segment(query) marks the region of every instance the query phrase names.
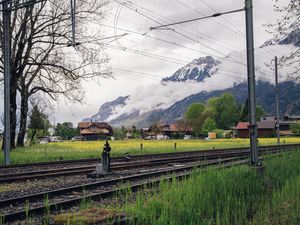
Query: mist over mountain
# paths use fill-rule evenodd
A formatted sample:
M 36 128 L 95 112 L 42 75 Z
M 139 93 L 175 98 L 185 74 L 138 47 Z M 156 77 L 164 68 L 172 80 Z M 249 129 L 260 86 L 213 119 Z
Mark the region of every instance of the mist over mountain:
M 105 121 L 114 126 L 130 126 L 134 125 L 139 127 L 148 126 L 155 121 L 159 120 L 169 123 L 181 118 L 189 105 L 195 102 L 204 102 L 213 97 L 218 96 L 227 91 L 233 93 L 238 103 L 243 104 L 248 96 L 247 83 L 246 60 L 246 51 L 241 52 L 231 52 L 227 57 L 221 58 L 215 58 L 211 56 L 201 57 L 193 60 L 186 65 L 180 68 L 173 74 L 162 79 L 161 82 L 137 89 L 135 93 L 129 96 L 120 97 L 102 105 L 96 114 L 84 120 L 101 121 Z M 273 53 L 284 55 L 288 55 L 297 50 L 300 46 L 300 27 L 296 27 L 287 35 L 279 39 L 272 39 L 267 41 L 260 47 L 255 50 L 256 74 L 256 91 L 257 103 L 263 106 L 267 113 L 275 113 L 274 78 L 274 73 L 269 66 L 274 57 Z M 280 73 L 281 77 L 279 86 L 281 91 L 280 104 L 280 114 L 300 114 L 300 86 L 299 82 L 293 80 L 286 74 L 291 74 L 293 68 L 287 66 L 280 68 Z

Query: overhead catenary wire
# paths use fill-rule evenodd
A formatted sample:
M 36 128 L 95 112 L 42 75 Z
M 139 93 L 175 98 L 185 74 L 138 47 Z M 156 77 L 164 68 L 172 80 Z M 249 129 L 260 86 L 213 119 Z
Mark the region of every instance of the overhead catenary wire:
M 208 41 L 214 40 L 214 44 L 221 46 L 221 44 L 223 48 L 226 48 L 232 50 L 232 46 L 229 46 L 228 48 L 228 44 L 224 44 L 224 43 L 219 41 L 215 38 L 205 33 L 200 33 L 199 31 L 188 29 L 184 26 L 182 25 L 180 25 L 175 29 L 179 28 L 180 30 L 184 30 L 184 32 L 196 37 L 196 38 L 210 40 Z M 134 5 L 138 11 L 140 7 L 141 10 L 143 10 L 143 14 L 147 14 L 150 17 L 156 20 L 161 21 L 161 23 L 166 23 L 173 22 L 175 21 L 172 21 L 168 18 L 164 16 L 146 8 L 144 6 L 140 6 L 140 5 L 136 3 L 132 3 L 131 5 L 132 7 Z M 124 18 L 127 19 L 128 21 L 128 18 Z M 150 32 L 145 32 L 148 33 Z
M 136 50 L 127 48 L 126 49 L 122 49 L 117 46 L 108 45 L 108 47 L 117 50 L 132 53 L 142 55 L 146 57 L 148 57 L 164 61 L 164 62 L 168 62 L 178 64 L 185 66 L 188 62 L 186 61 L 181 61 L 183 60 L 178 61 L 174 58 L 170 59 L 163 56 L 150 53 L 144 52 L 140 50 Z M 232 74 L 241 74 L 241 73 L 220 68 L 219 70 L 224 76 L 228 76 L 237 78 L 241 80 L 242 80 L 246 79 Z M 265 77 L 266 80 L 268 80 L 272 81 L 272 79 L 268 78 Z
M 176 0 L 178 3 L 184 6 L 192 11 L 193 11 L 202 16 L 206 16 L 204 14 L 194 8 L 191 7 L 185 3 L 179 0 Z M 224 27 L 229 30 L 235 33 L 239 33 L 237 31 L 226 25 L 215 20 L 213 19 L 215 18 L 211 18 L 212 21 L 222 27 Z
M 151 38 L 173 45 L 175 45 L 186 49 L 204 54 L 213 56 L 214 57 L 217 59 L 219 59 L 227 61 L 234 63 L 240 64 L 241 65 L 246 66 L 246 64 L 242 62 L 238 61 L 234 61 L 231 59 L 225 57 L 221 57 L 202 51 L 182 45 L 178 44 L 175 42 L 174 42 L 160 38 L 154 37 L 150 35 L 141 33 L 127 29 L 121 28 L 117 28 L 122 31 L 135 34 Z M 271 73 L 272 72 L 268 71 L 263 72 L 263 70 L 259 70 L 257 67 L 256 71 L 258 71 L 264 74 L 268 74 L 269 77 L 272 77 Z M 106 27 L 113 28 L 112 26 L 105 24 L 94 22 L 95 23 Z M 125 48 L 124 46 L 123 48 Z M 135 51 L 137 51 L 136 49 Z
M 180 65 L 185 65 L 191 62 L 189 61 L 183 60 L 171 57 L 166 57 L 164 56 L 151 53 L 142 51 L 141 50 L 126 48 L 121 48 L 121 50 L 131 52 L 136 54 L 140 54 L 145 56 L 149 56 L 150 57 L 159 59 L 160 58 L 164 58 L 169 62 L 178 63 L 182 64 Z M 268 77 L 272 77 L 270 78 L 266 78 L 265 76 L 265 79 L 269 80 L 273 80 L 273 75 L 267 73 L 262 70 L 259 70 L 258 68 L 255 70 L 262 74 Z M 116 50 L 116 46 L 111 46 L 110 44 L 110 48 L 115 48 Z M 242 64 L 241 64 L 239 65 L 246 66 Z M 136 41 L 131 40 L 134 42 Z M 234 63 L 236 63 L 237 62 L 232 62 Z M 242 73 L 237 73 L 240 74 Z M 233 61 L 229 61 L 231 62 Z M 174 61 L 175 59 L 175 62 Z
M 229 58 L 235 61 L 239 64 L 244 64 L 245 67 L 246 65 L 246 63 L 243 63 L 236 60 L 229 56 L 224 54 L 224 53 L 209 46 L 200 42 L 200 41 L 194 39 L 182 33 L 177 31 L 174 29 L 172 31 L 179 35 L 180 35 L 207 48 L 222 55 L 226 58 L 228 59 Z M 124 2 L 117 0 L 113 0 L 116 2 L 120 4 L 122 4 L 127 8 L 143 16 L 148 19 L 161 25 L 163 25 L 163 24 L 155 19 L 154 20 L 151 16 L 144 14 L 146 13 L 141 12 L 137 9 L 129 5 L 125 2 Z M 267 73 L 267 71 L 264 72 Z
M 244 64 L 241 62 L 236 62 L 239 64 Z M 229 59 L 227 58 L 222 58 L 225 59 Z M 144 35 L 146 36 L 145 33 Z M 89 42 L 88 40 L 87 42 Z M 136 49 L 135 51 L 137 51 Z M 220 56 L 219 58 L 221 58 Z M 118 36 L 118 35 L 117 34 L 117 36 Z M 149 54 L 149 53 L 148 52 L 148 54 Z M 156 57 L 157 57 L 157 56 L 156 55 Z
M 227 19 L 224 17 L 223 16 L 224 21 L 228 22 L 229 23 L 231 27 L 228 26 L 223 23 L 217 21 L 213 18 L 210 19 L 215 22 L 217 24 L 221 26 L 223 27 L 221 28 L 225 28 L 233 32 L 238 35 L 243 36 L 246 34 L 242 34 L 242 32 L 232 23 Z M 176 0 L 177 2 L 194 12 L 202 16 L 206 16 L 198 10 L 195 10 L 197 9 L 191 7 L 183 2 L 179 0 Z M 202 2 L 208 7 L 215 13 L 217 13 L 218 12 L 214 9 L 207 3 L 203 1 L 200 2 Z M 273 57 L 273 52 L 271 55 L 268 51 L 267 53 Z M 232 28 L 233 27 L 234 27 L 238 30 L 237 31 Z
M 223 20 L 224 18 L 224 22 L 225 21 L 233 27 L 234 27 L 239 31 L 238 33 L 239 35 L 243 35 L 243 36 L 246 34 L 239 29 L 237 28 L 236 27 L 231 21 L 224 17 Z M 203 0 L 199 0 L 211 10 L 216 13 L 218 11 L 215 8 L 205 1 Z M 269 52 L 267 49 L 266 52 L 268 52 L 269 55 L 273 57 L 274 55 L 274 53 L 273 52 Z M 258 46 L 259 46 L 261 45 L 256 42 L 254 43 Z
M 197 43 L 200 45 L 201 45 L 223 56 L 227 56 L 224 53 L 218 50 L 213 48 L 206 44 L 204 44 L 197 40 L 185 34 L 174 29 L 172 31 L 177 34 L 182 36 L 185 37 L 185 38 Z M 117 0 L 113 0 L 116 2 L 120 4 L 121 4 L 125 5 L 123 6 L 147 18 L 152 21 L 161 25 L 163 25 L 163 24 L 155 19 L 154 20 L 151 16 L 144 14 L 146 13 L 141 12 L 137 9 L 133 7 L 130 6 L 124 2 Z
M 219 16 L 228 14 L 240 12 L 246 10 L 243 8 L 241 9 L 239 9 L 225 12 L 221 12 L 206 16 L 195 18 L 187 20 L 180 21 L 172 23 L 160 25 L 158 26 L 151 27 L 148 29 L 153 30 L 163 28 L 175 25 L 191 22 L 197 21 L 210 18 L 214 18 Z

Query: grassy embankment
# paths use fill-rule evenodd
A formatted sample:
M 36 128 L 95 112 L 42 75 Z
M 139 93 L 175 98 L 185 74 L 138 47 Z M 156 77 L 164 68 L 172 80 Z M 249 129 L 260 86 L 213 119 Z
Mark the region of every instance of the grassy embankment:
M 245 166 L 219 171 L 211 170 L 205 173 L 201 172 L 195 173 L 191 178 L 182 182 L 174 181 L 160 185 L 158 193 L 154 194 L 139 193 L 137 198 L 136 203 L 127 205 L 125 209 L 129 215 L 138 217 L 136 224 L 192 224 L 220 224 L 224 225 L 229 224 L 300 224 L 300 151 L 286 156 L 269 160 L 264 162 L 265 170 L 263 177 L 250 168 Z
M 209 224 L 224 225 L 238 225 L 242 224 L 261 225 L 271 225 L 282 224 L 296 225 L 300 224 L 300 150 L 291 154 L 286 154 L 281 157 L 272 157 L 264 162 L 265 169 L 263 174 L 258 173 L 252 168 L 244 166 L 221 170 L 195 171 L 191 177 L 182 181 L 162 182 L 159 186 L 156 191 L 145 190 L 138 193 L 133 193 L 128 191 L 118 196 L 126 203 L 118 208 L 102 209 L 97 206 L 95 202 L 85 205 L 85 209 L 80 212 L 63 214 L 54 217 L 57 222 L 59 221 L 63 224 L 67 224 L 71 221 L 84 225 L 86 220 L 91 222 L 96 217 L 89 217 L 88 212 L 92 210 L 108 210 L 111 214 L 120 213 L 136 219 L 132 224 L 171 225 L 205 225 Z M 83 215 L 80 218 L 75 215 Z
M 181 151 L 199 150 L 238 147 L 244 147 L 249 146 L 249 139 L 218 139 L 216 140 L 135 140 L 113 141 L 109 141 L 112 148 L 112 155 L 115 156 L 124 155 L 124 153 L 138 154 L 155 153 Z M 23 148 L 17 148 L 11 152 L 11 160 L 13 164 L 18 163 L 22 163 L 57 160 L 64 159 L 76 159 L 85 158 L 100 157 L 104 143 L 103 141 L 81 142 L 75 142 L 68 141 L 59 143 L 37 144 Z M 259 140 L 259 145 L 269 145 L 276 144 L 276 138 L 264 138 Z M 295 138 L 284 138 L 285 144 L 300 143 L 300 137 Z M 0 152 L 0 164 L 3 164 L 3 152 Z M 174 145 L 176 142 L 176 150 L 174 150 Z M 143 149 L 141 151 L 141 144 L 143 145 Z

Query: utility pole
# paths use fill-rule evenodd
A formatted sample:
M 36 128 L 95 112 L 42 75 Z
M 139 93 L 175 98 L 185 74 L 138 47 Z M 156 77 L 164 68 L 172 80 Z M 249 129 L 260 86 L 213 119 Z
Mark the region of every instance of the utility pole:
M 249 115 L 250 123 L 249 127 L 250 139 L 251 164 L 252 165 L 258 165 L 258 157 L 257 138 L 257 134 L 256 111 L 256 106 L 255 83 L 255 72 L 254 51 L 253 28 L 253 9 L 252 0 L 245 0 L 245 10 L 246 28 L 246 32 L 247 54 L 247 69 L 248 85 L 249 107 Z
M 71 18 L 72 30 L 71 45 L 74 46 L 75 46 L 76 42 L 75 44 L 75 14 L 76 4 L 76 0 L 70 0 L 71 10 Z
M 69 47 L 74 47 L 78 45 L 80 45 L 80 44 L 78 41 L 77 43 L 75 38 L 76 32 L 75 34 L 76 30 L 76 0 L 70 0 L 71 12 L 71 29 L 72 33 L 71 42 L 66 45 Z
M 280 128 L 279 111 L 279 96 L 278 79 L 278 59 L 276 55 L 275 58 L 275 86 L 276 102 L 276 114 L 277 122 L 276 126 L 277 134 L 277 145 L 280 145 Z
M 10 84 L 11 80 L 11 66 L 10 61 L 11 57 L 10 42 L 11 39 L 10 34 L 11 11 L 26 7 L 32 4 L 35 4 L 44 0 L 26 0 L 16 3 L 15 1 L 13 7 L 12 0 L 3 0 L 0 4 L 2 4 L 2 31 L 3 29 L 2 46 L 4 77 L 4 138 L 3 142 L 4 152 L 4 165 L 10 165 L 10 161 L 11 139 L 11 106 L 10 108 L 11 102 L 10 96 L 11 90 Z
M 11 0 L 9 1 L 3 1 L 2 4 L 2 13 L 3 27 L 2 48 L 4 64 L 4 119 L 4 164 L 9 166 L 10 162 L 11 139 L 11 134 L 10 115 L 11 117 L 10 108 L 10 81 L 11 77 L 10 68 L 10 19 L 11 13 L 9 9 L 9 5 L 11 5 Z

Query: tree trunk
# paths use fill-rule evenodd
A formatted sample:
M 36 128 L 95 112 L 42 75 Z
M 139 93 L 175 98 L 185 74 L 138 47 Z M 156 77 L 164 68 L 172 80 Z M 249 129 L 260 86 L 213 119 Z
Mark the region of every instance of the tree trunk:
M 17 120 L 16 118 L 17 104 L 16 100 L 17 96 L 17 75 L 12 72 L 11 71 L 10 86 L 10 141 L 11 149 L 13 149 L 17 146 L 15 145 L 16 129 Z M 3 138 L 2 145 L 2 151 L 4 148 L 4 140 Z
M 17 146 L 15 144 L 16 132 L 16 127 L 17 121 L 16 117 L 17 105 L 16 101 L 17 91 L 17 86 L 16 88 L 17 83 L 16 78 L 13 73 L 12 75 L 11 73 L 12 79 L 11 77 L 11 82 L 10 99 L 10 125 L 11 132 L 10 130 L 11 136 L 11 149 L 13 149 Z
M 21 100 L 20 117 L 20 126 L 17 141 L 17 146 L 20 147 L 24 147 L 25 143 L 25 137 L 27 129 L 27 123 L 28 105 L 28 97 L 26 89 L 22 94 L 21 92 Z

